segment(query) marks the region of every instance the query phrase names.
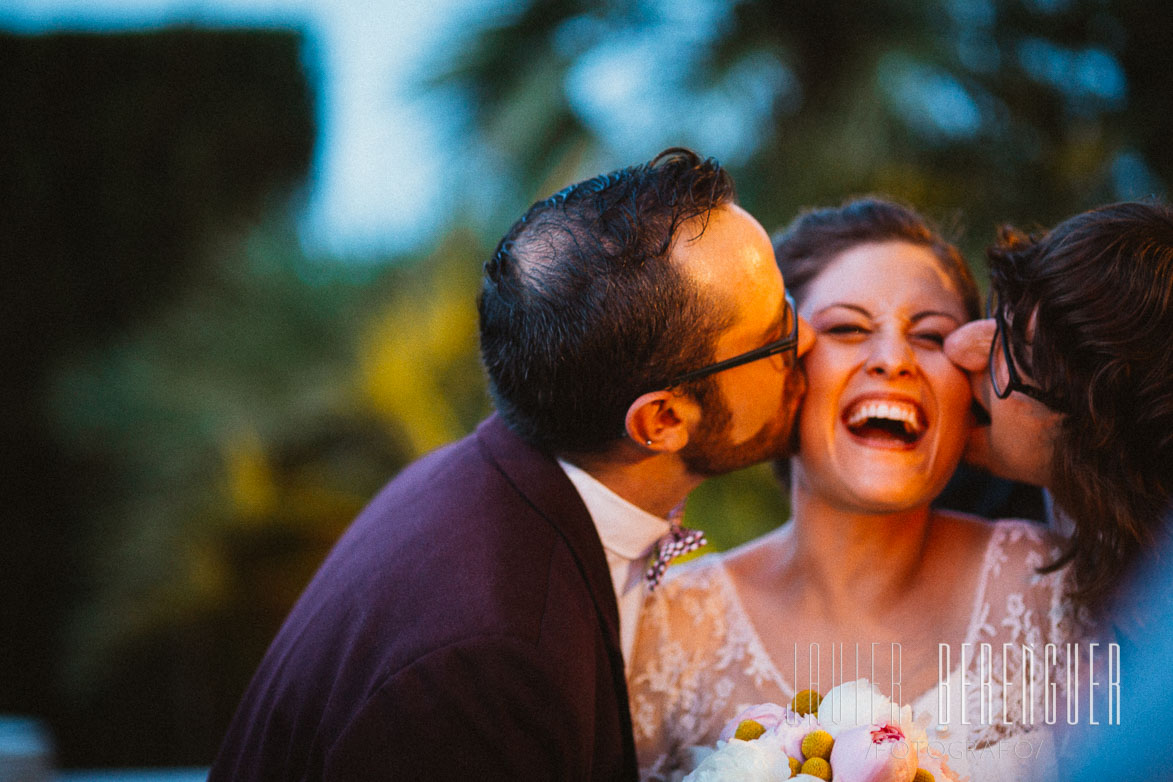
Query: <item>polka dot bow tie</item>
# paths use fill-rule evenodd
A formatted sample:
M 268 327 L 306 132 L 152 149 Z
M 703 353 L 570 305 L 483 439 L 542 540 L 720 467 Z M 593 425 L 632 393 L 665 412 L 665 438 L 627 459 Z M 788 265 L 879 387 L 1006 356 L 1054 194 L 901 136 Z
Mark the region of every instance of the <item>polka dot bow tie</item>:
M 666 570 L 671 561 L 678 557 L 696 550 L 707 543 L 703 531 L 686 528 L 681 523 L 684 513 L 684 503 L 680 503 L 669 515 L 670 531 L 657 542 L 652 562 L 645 574 L 648 584 L 649 591 L 654 591 L 661 581 Z

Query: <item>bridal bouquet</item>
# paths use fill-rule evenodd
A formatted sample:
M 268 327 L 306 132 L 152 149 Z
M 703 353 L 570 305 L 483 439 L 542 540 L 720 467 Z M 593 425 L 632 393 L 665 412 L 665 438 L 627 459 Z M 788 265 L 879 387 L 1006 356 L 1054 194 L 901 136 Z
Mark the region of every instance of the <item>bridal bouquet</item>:
M 811 690 L 800 692 L 788 706 L 765 703 L 746 708 L 725 726 L 714 749 L 699 749 L 702 759 L 684 782 L 720 782 L 727 779 L 748 782 L 783 780 L 861 782 L 959 782 L 939 753 L 930 752 L 926 729 L 914 720 L 910 706 L 897 706 L 865 678 L 834 687 L 822 698 Z

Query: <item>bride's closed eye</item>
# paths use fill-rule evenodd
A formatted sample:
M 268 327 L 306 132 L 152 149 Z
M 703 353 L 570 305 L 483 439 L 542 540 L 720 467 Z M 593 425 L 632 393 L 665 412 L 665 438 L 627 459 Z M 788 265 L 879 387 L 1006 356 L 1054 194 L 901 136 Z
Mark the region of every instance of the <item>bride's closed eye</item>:
M 937 331 L 914 332 L 911 336 L 913 340 L 930 345 L 937 348 L 942 348 L 947 334 Z
M 851 323 L 839 323 L 826 326 L 817 329 L 820 333 L 843 337 L 864 336 L 871 333 L 871 329 L 862 325 Z
M 819 333 L 836 337 L 848 341 L 865 338 L 874 331 L 871 327 L 855 323 L 834 323 L 817 329 Z M 909 341 L 927 348 L 937 350 L 942 348 L 949 330 L 931 329 L 913 331 L 908 334 Z
M 929 314 L 917 320 L 909 332 L 910 339 L 917 343 L 934 350 L 942 350 L 945 340 L 959 325 L 952 316 L 943 316 L 936 314 Z

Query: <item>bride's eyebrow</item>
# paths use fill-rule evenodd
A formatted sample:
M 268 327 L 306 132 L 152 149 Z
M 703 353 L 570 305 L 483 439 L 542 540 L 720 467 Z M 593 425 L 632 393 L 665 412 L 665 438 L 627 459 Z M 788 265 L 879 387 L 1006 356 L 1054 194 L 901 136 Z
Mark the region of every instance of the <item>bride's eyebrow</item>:
M 872 314 L 863 306 L 847 302 L 834 302 L 814 312 L 811 317 L 816 319 L 832 309 L 845 309 L 859 314 L 868 319 L 872 319 Z M 914 325 L 927 318 L 934 317 L 940 317 L 947 318 L 958 326 L 962 323 L 956 316 L 948 312 L 933 310 L 925 310 L 914 314 L 907 322 Z
M 946 318 L 960 325 L 961 321 L 953 314 L 941 311 L 927 310 L 915 314 L 910 318 L 910 322 L 915 323 L 926 318 L 933 317 L 941 317 Z
M 867 318 L 872 318 L 872 314 L 862 306 L 850 303 L 842 302 L 834 302 L 818 310 L 812 314 L 814 318 L 832 309 L 841 308 L 856 312 Z

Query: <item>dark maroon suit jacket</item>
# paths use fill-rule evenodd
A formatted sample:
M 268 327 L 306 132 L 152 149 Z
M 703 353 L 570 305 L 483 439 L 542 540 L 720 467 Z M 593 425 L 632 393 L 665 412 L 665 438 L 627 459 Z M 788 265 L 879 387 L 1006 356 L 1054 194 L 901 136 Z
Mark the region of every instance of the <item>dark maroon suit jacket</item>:
M 614 593 L 600 540 L 579 495 L 554 460 L 520 440 L 494 415 L 473 434 L 412 464 L 382 490 L 342 537 L 291 612 L 263 660 L 238 709 L 209 776 L 210 782 L 252 780 L 635 780 L 636 766 Z

